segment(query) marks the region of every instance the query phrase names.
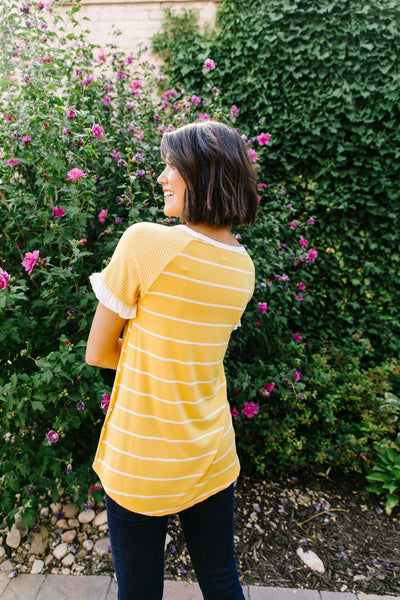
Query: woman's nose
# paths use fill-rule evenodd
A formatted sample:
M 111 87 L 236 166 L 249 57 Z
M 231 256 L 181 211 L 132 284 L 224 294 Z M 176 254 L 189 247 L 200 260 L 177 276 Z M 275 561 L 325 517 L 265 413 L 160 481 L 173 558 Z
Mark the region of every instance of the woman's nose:
M 161 185 L 167 181 L 166 173 L 166 169 L 164 169 L 157 179 L 157 182 Z

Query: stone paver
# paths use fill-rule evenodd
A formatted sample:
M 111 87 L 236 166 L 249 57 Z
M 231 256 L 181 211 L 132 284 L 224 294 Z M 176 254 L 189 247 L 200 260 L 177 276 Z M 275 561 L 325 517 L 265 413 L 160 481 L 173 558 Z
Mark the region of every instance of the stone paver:
M 399 600 L 400 596 L 387 595 L 383 596 L 365 594 L 361 592 L 357 594 L 358 600 Z
M 320 600 L 320 595 L 318 591 L 309 590 L 286 588 L 261 587 L 255 586 L 249 586 L 249 594 L 250 600 Z
M 70 576 L 48 575 L 41 589 L 39 594 L 35 600 L 106 600 L 111 583 L 111 577 L 99 576 Z
M 320 592 L 321 600 L 357 600 L 357 596 L 354 594 L 350 592 L 342 592 L 344 593 L 336 592 L 326 591 L 322 591 Z
M 46 577 L 42 575 L 19 575 L 18 577 L 8 580 L 8 584 L 5 588 L 1 595 L 1 600 L 35 600 L 38 596 L 41 587 L 45 582 Z

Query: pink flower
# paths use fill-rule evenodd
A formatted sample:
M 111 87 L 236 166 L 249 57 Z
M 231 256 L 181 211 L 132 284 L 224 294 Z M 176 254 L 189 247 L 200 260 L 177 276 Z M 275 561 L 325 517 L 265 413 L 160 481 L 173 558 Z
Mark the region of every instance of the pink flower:
M 11 114 L 6 114 L 8 115 L 5 115 L 4 120 L 7 124 L 8 123 L 11 121 L 12 116 Z
M 295 369 L 294 380 L 295 383 L 299 381 L 302 376 L 301 372 L 296 370 Z
M 84 238 L 80 240 L 80 242 L 83 246 L 84 245 L 87 243 L 87 239 L 85 238 Z
M 108 214 L 108 209 L 102 209 L 98 216 L 98 218 L 101 224 L 104 224 L 106 218 Z
M 103 128 L 99 125 L 95 123 L 94 123 L 92 127 L 92 132 L 95 138 L 99 139 L 104 136 L 104 132 Z
M 99 63 L 105 63 L 107 58 L 107 54 L 103 51 L 98 54 L 98 59 L 97 59 Z
M 122 79 L 128 78 L 127 77 L 127 76 L 123 71 L 119 70 L 117 73 L 117 78 Z
M 45 59 L 44 57 L 44 62 L 49 63 L 51 62 L 51 57 L 48 55 L 46 55 Z
M 297 227 L 297 223 L 294 221 L 293 221 L 290 223 L 290 227 L 293 228 Z
M 6 271 L 1 268 L 0 269 L 0 290 L 6 289 L 6 288 L 8 285 L 9 279 L 9 275 Z
M 213 59 L 207 58 L 204 62 L 204 68 L 209 71 L 214 69 L 215 67 L 216 69 L 216 65 Z
M 92 496 L 92 491 L 97 491 L 101 489 L 98 485 L 93 485 L 92 483 L 89 487 L 88 494 L 88 496 Z
M 239 413 L 238 409 L 236 407 L 232 407 L 230 411 L 233 418 L 236 420 L 238 419 Z
M 239 114 L 239 110 L 237 106 L 235 105 L 233 105 L 231 109 L 231 114 L 233 115 L 237 115 Z
M 111 100 L 109 96 L 107 94 L 102 100 L 104 103 L 104 105 L 109 105 L 111 102 Z
M 250 403 L 244 403 L 244 407 L 241 412 L 249 418 L 252 418 L 259 413 L 259 405 L 252 402 L 248 402 Z
M 302 282 L 301 281 L 298 285 L 298 289 L 301 291 L 305 291 L 306 289 L 306 287 L 304 283 Z
M 28 143 L 31 142 L 31 138 L 32 139 L 30 135 L 25 135 L 27 136 L 23 136 L 21 140 L 22 144 L 22 146 L 24 146 L 28 144 Z
M 19 164 L 19 161 L 16 159 L 8 159 L 8 161 L 7 161 L 10 166 L 15 166 Z
M 106 413 L 107 413 L 109 406 L 110 402 L 110 398 L 111 398 L 110 394 L 103 394 L 102 396 L 101 407 L 105 412 Z
M 192 95 L 191 99 L 192 103 L 195 107 L 197 105 L 201 102 L 201 98 L 195 95 Z
M 71 181 L 79 179 L 87 175 L 88 174 L 77 168 L 75 168 L 68 172 L 68 176 L 66 179 L 66 181 Z
M 26 253 L 24 258 L 21 264 L 23 265 L 25 269 L 28 273 L 30 276 L 38 260 L 40 254 L 39 250 L 35 250 L 33 253 L 29 252 Z
M 308 219 L 308 224 L 311 225 L 315 224 L 315 219 L 311 217 L 311 218 Z
M 257 162 L 257 153 L 254 149 L 250 148 L 248 149 L 248 153 L 252 162 L 255 163 Z
M 62 208 L 61 206 L 54 206 L 52 212 L 52 216 L 55 218 L 61 218 L 65 216 L 66 216 L 66 214 Z
M 266 302 L 259 302 L 258 305 L 259 312 L 263 314 L 267 312 L 268 306 Z
M 307 253 L 311 262 L 315 262 L 316 256 L 317 258 L 318 252 L 316 250 L 310 249 Z
M 306 239 L 302 236 L 300 236 L 300 240 L 299 241 L 302 248 L 306 247 L 308 244 L 308 240 Z
M 206 113 L 199 113 L 198 116 L 199 120 L 204 121 L 210 120 L 212 118 Z
M 299 301 L 303 301 L 304 298 L 303 298 L 302 294 L 298 293 L 300 294 L 297 294 L 297 298 Z
M 257 136 L 257 140 L 260 146 L 267 145 L 268 145 L 272 136 L 271 134 L 265 134 L 263 131 L 261 134 Z
M 130 85 L 131 91 L 136 95 L 138 95 L 139 92 L 138 91 L 142 85 L 142 81 L 140 80 L 134 80 Z
M 69 108 L 67 111 L 67 118 L 72 119 L 76 116 L 76 110 L 75 112 L 74 108 Z
M 50 430 L 50 431 L 46 433 L 46 437 L 48 441 L 49 446 L 50 445 L 54 443 L 58 442 L 59 438 L 59 434 L 55 431 L 54 430 Z
M 293 338 L 296 342 L 300 342 L 302 339 L 302 337 L 300 333 L 298 332 L 294 334 Z
M 261 395 L 265 397 L 269 397 L 271 393 L 275 386 L 275 382 L 271 382 L 267 384 L 263 386 L 263 387 L 260 391 Z

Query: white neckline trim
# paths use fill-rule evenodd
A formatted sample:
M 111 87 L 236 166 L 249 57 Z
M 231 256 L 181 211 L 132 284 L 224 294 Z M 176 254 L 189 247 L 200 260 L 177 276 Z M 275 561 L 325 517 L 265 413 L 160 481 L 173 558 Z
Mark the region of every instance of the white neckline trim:
M 175 226 L 184 230 L 194 237 L 198 238 L 205 242 L 229 251 L 245 254 L 247 250 L 242 246 L 235 246 L 228 244 L 223 243 L 216 240 L 194 230 L 184 224 L 180 224 Z

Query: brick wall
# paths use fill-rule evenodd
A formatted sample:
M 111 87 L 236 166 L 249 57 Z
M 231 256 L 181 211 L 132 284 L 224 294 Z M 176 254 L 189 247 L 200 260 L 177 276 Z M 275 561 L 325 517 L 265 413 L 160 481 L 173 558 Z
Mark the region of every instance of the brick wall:
M 213 23 L 219 0 L 81 0 L 82 9 L 77 14 L 80 21 L 85 15 L 91 21 L 82 21 L 82 26 L 90 31 L 89 39 L 104 48 L 108 42 L 115 42 L 118 48 L 127 52 L 133 52 L 138 44 L 142 43 L 150 47 L 151 36 L 160 29 L 161 22 L 164 16 L 164 8 L 169 7 L 178 12 L 183 8 L 199 10 L 200 26 L 207 22 Z M 122 34 L 118 36 L 113 34 L 113 30 L 119 30 Z M 68 6 L 58 8 L 61 12 L 67 10 Z

